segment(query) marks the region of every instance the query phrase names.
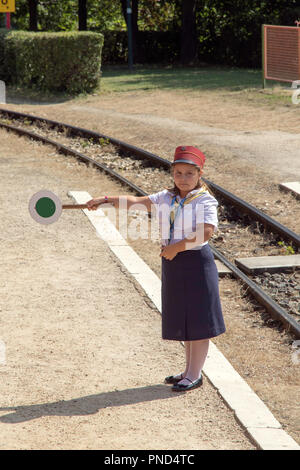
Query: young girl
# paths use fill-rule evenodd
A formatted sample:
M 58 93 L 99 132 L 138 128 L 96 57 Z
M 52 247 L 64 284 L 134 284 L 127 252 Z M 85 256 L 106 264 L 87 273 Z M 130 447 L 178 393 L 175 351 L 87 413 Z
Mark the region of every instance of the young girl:
M 162 262 L 162 338 L 169 340 L 184 341 L 186 361 L 185 369 L 182 373 L 166 377 L 164 382 L 172 385 L 173 391 L 187 391 L 202 386 L 202 370 L 208 351 L 209 339 L 225 332 L 225 328 L 220 301 L 218 282 L 218 271 L 208 241 L 217 227 L 217 202 L 201 179 L 205 158 L 204 154 L 193 146 L 181 147 L 176 148 L 172 166 L 174 187 L 145 197 L 124 196 L 102 197 L 92 199 L 87 203 L 89 210 L 95 210 L 99 205 L 108 202 L 119 208 L 119 198 L 126 199 L 128 209 L 135 204 L 143 204 L 146 210 L 150 211 L 154 204 L 159 219 L 162 242 L 161 252 Z

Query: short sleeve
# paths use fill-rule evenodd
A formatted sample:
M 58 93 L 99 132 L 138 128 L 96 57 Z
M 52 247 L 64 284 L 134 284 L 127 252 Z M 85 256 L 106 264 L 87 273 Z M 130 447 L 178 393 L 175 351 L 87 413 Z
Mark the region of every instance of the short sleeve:
M 168 190 L 165 190 L 149 195 L 148 196 L 152 203 L 158 206 L 162 204 L 165 200 L 166 195 L 168 192 Z
M 217 214 L 218 202 L 213 196 L 208 193 L 202 198 L 200 198 L 199 203 L 203 204 L 204 206 L 204 223 L 214 225 L 214 231 L 217 231 L 218 225 L 218 216 Z

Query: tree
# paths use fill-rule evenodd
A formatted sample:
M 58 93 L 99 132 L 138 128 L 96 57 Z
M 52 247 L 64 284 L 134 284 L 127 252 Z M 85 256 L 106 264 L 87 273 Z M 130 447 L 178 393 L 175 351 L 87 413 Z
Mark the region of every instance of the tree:
M 78 18 L 79 30 L 82 31 L 82 30 L 86 31 L 87 29 L 87 0 L 78 0 Z
M 192 64 L 196 60 L 197 52 L 197 38 L 196 15 L 196 8 L 197 0 L 182 0 L 182 17 L 181 38 L 180 62 L 184 65 Z
M 139 29 L 146 31 L 158 31 L 162 32 L 178 30 L 180 28 L 179 24 L 181 16 L 181 0 L 139 0 Z
M 38 29 L 38 13 L 37 15 L 38 0 L 28 0 L 29 18 L 29 30 L 32 31 L 37 31 Z

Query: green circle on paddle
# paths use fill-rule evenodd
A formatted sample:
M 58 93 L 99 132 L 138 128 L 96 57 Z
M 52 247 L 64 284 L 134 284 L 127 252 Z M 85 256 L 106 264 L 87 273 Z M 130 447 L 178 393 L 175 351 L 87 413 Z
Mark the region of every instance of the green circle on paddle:
M 35 207 L 36 207 L 36 211 L 40 217 L 47 218 L 53 216 L 56 210 L 56 206 L 54 201 L 51 199 L 47 197 L 43 197 L 38 200 Z

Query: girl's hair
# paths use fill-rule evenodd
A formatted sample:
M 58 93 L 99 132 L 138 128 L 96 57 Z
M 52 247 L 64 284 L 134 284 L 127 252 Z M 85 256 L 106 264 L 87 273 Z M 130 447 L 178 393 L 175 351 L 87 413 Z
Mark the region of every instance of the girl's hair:
M 198 181 L 198 182 L 194 189 L 200 189 L 200 188 L 207 191 L 212 195 L 214 194 L 206 182 L 205 184 L 200 177 Z M 180 194 L 180 191 L 174 182 L 174 186 L 171 188 L 165 188 L 169 191 L 175 195 L 173 196 L 177 195 L 176 196 Z M 198 172 L 201 168 L 197 166 L 196 167 L 198 170 Z M 173 164 L 172 166 L 172 170 L 174 168 Z

